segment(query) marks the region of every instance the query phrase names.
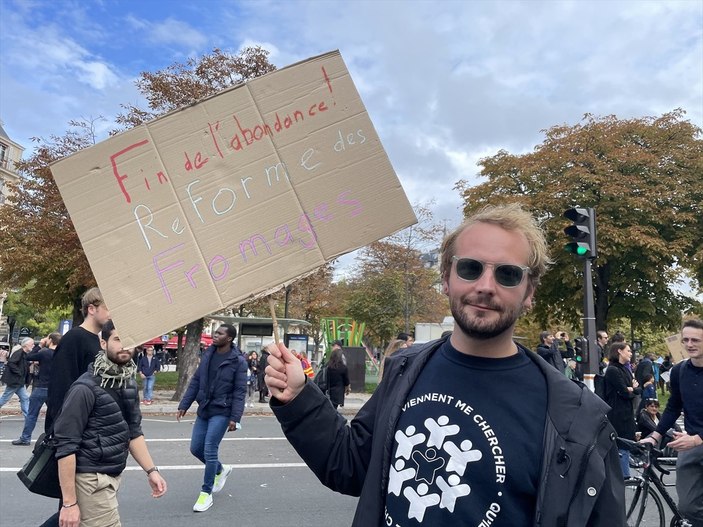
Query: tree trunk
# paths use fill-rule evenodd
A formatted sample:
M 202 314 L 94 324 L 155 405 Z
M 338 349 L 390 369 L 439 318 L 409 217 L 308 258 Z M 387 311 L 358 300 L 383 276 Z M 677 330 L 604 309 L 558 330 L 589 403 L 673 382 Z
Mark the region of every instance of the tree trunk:
M 200 342 L 204 326 L 204 319 L 202 318 L 188 324 L 186 328 L 186 341 L 182 352 L 178 353 L 177 363 L 178 377 L 177 387 L 174 395 L 171 401 L 179 401 L 182 397 L 191 379 L 197 368 L 199 362 Z

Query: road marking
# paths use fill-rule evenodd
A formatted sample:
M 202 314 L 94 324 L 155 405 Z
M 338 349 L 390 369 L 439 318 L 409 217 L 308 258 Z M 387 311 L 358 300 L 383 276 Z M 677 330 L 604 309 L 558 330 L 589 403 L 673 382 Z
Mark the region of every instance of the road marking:
M 257 437 L 244 437 L 242 438 L 223 438 L 222 441 L 284 441 L 287 439 L 284 437 L 265 437 L 261 438 Z M 192 438 L 146 438 L 146 442 L 190 442 Z
M 234 470 L 253 469 L 262 469 L 301 468 L 307 467 L 306 463 L 270 463 L 268 464 L 236 464 L 230 465 Z M 159 471 L 178 470 L 203 470 L 204 466 L 205 465 L 200 464 L 196 465 L 159 465 Z M 0 467 L 0 473 L 5 472 L 18 472 L 22 467 Z M 127 466 L 124 471 L 143 471 L 142 467 L 136 466 Z
M 240 437 L 238 438 L 223 438 L 222 441 L 232 442 L 255 441 L 286 441 L 286 437 Z M 192 438 L 146 438 L 147 443 L 156 442 L 190 442 Z M 0 443 L 11 443 L 14 439 L 0 439 Z

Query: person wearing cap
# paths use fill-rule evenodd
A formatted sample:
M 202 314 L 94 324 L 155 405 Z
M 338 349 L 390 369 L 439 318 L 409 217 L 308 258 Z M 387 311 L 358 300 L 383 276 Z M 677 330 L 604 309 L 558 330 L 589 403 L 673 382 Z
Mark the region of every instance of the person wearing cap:
M 0 398 L 0 408 L 9 401 L 14 394 L 20 399 L 20 406 L 23 416 L 26 418 L 28 414 L 29 404 L 29 395 L 25 386 L 27 370 L 26 354 L 30 352 L 34 345 L 34 341 L 31 337 L 26 337 L 21 340 L 19 345 L 14 347 L 8 358 L 7 363 L 2 375 L 2 382 L 7 385 L 3 394 Z
M 441 263 L 442 292 L 447 295 L 455 326 L 451 336 L 403 349 L 387 358 L 383 378 L 372 396 L 348 424 L 314 383 L 308 382 L 297 359 L 283 344 L 271 345 L 265 380 L 272 391 L 271 407 L 290 443 L 323 484 L 338 492 L 359 497 L 352 527 L 380 527 L 386 525 L 428 525 L 439 527 L 459 525 L 524 526 L 625 526 L 625 495 L 614 430 L 606 418 L 607 405 L 584 385 L 575 383 L 513 339 L 519 315 L 531 307 L 537 286 L 550 262 L 546 239 L 535 218 L 517 204 L 487 207 L 473 215 L 443 241 Z

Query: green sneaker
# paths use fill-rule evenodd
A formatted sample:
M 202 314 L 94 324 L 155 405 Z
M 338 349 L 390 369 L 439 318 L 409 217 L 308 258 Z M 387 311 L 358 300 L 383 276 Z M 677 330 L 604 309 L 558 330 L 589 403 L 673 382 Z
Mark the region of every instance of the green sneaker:
M 220 492 L 224 486 L 226 481 L 228 477 L 232 471 L 232 467 L 229 465 L 223 465 L 221 473 L 216 475 L 214 480 L 212 492 L 215 493 Z
M 213 500 L 212 495 L 204 492 L 200 492 L 198 499 L 194 505 L 192 509 L 196 512 L 203 512 L 209 509 L 213 504 Z

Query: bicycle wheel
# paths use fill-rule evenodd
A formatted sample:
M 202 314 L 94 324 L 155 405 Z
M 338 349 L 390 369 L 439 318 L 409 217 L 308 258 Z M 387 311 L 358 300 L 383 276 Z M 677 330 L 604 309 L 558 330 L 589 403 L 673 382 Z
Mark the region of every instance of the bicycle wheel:
M 628 527 L 665 527 L 665 515 L 662 500 L 652 487 L 647 487 L 645 492 L 644 480 L 630 479 L 625 482 L 625 502 L 627 522 Z

